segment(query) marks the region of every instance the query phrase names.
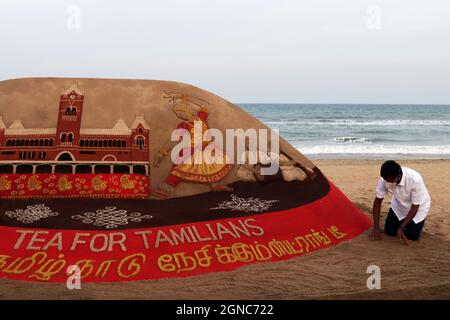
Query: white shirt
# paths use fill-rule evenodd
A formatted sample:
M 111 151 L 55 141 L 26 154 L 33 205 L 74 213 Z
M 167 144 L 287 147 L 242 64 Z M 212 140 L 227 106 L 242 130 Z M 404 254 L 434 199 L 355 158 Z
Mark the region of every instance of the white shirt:
M 392 194 L 393 198 L 391 203 L 391 207 L 399 220 L 403 220 L 407 215 L 412 205 L 419 205 L 418 211 L 413 220 L 416 223 L 423 221 L 426 217 L 429 211 L 431 203 L 430 196 L 424 184 L 422 176 L 417 172 L 409 168 L 402 167 L 403 176 L 399 184 L 392 183 L 388 183 L 381 177 L 376 188 L 376 198 L 383 199 L 386 195 L 388 193 Z

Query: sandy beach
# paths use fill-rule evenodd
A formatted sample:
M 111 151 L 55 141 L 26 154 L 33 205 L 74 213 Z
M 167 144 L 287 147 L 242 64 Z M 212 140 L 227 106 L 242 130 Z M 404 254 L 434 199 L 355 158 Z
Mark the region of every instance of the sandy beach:
M 286 261 L 281 262 L 263 263 L 241 268 L 233 272 L 217 273 L 181 279 L 159 280 L 124 283 L 100 284 L 82 284 L 82 290 L 69 291 L 63 284 L 45 284 L 13 281 L 4 279 L 0 279 L 0 299 L 7 299 L 347 299 L 450 299 L 450 212 L 448 208 L 450 201 L 448 182 L 450 178 L 450 160 L 399 160 L 401 165 L 415 169 L 421 173 L 432 198 L 432 206 L 420 240 L 407 247 L 396 238 L 383 237 L 381 241 L 370 240 L 370 231 L 340 245 Z M 331 181 L 337 186 L 364 212 L 371 214 L 375 186 L 382 161 L 372 160 L 315 160 L 314 162 Z M 374 264 L 381 268 L 381 290 L 368 290 L 366 286 L 367 274 L 367 267 Z M 383 220 L 389 207 L 390 198 L 384 200 L 382 216 Z

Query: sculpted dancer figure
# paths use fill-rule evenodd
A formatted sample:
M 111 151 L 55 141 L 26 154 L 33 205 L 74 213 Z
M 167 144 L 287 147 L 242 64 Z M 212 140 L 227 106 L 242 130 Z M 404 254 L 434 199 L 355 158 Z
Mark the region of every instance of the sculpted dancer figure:
M 224 185 L 220 185 L 220 181 L 229 173 L 233 166 L 229 163 L 227 155 L 212 142 L 203 140 L 203 134 L 199 138 L 194 133 L 194 126 L 196 122 L 201 124 L 202 134 L 209 128 L 208 123 L 208 116 L 209 112 L 206 103 L 198 99 L 177 93 L 170 93 L 166 92 L 165 96 L 172 105 L 172 110 L 181 121 L 175 129 L 185 129 L 189 135 L 190 145 L 188 148 L 181 149 L 178 156 L 182 163 L 173 165 L 168 175 L 158 189 L 153 192 L 154 197 L 159 198 L 167 198 L 171 196 L 174 187 L 178 185 L 181 181 L 187 182 L 208 184 L 212 191 L 232 191 L 233 189 Z M 159 150 L 154 158 L 153 167 L 158 167 L 164 158 L 172 153 L 172 148 L 180 142 L 174 141 L 167 141 Z M 207 149 L 212 152 L 203 152 Z

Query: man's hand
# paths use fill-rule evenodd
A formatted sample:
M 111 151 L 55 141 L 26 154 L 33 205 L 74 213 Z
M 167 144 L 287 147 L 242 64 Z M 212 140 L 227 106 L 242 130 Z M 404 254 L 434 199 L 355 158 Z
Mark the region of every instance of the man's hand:
M 374 227 L 373 232 L 373 234 L 372 235 L 374 240 L 381 240 L 381 231 L 379 227 Z
M 406 243 L 404 244 L 409 245 L 409 241 L 405 235 L 404 232 L 404 230 L 400 227 L 397 232 L 397 234 L 401 242 Z

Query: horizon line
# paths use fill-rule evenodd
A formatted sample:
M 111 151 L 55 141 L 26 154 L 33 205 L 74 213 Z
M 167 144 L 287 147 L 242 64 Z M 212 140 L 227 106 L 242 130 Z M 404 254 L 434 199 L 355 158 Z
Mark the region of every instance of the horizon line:
M 243 104 L 252 104 L 269 105 L 273 104 L 296 105 L 381 105 L 404 106 L 449 106 L 450 108 L 450 103 L 442 103 L 444 104 L 438 103 L 338 103 L 322 102 L 324 103 L 316 102 L 312 103 L 306 102 L 233 102 L 233 103 L 238 105 Z

